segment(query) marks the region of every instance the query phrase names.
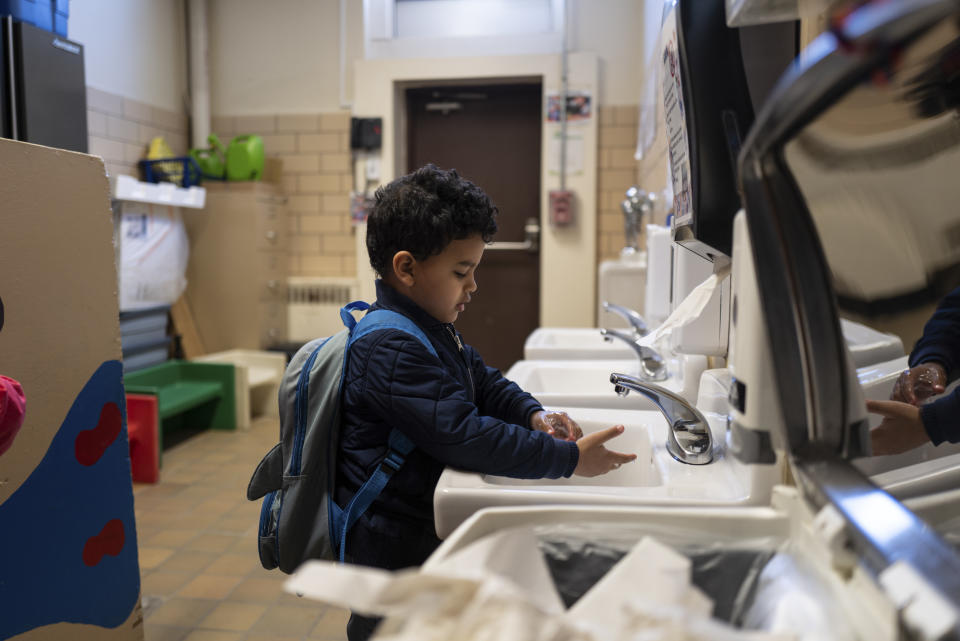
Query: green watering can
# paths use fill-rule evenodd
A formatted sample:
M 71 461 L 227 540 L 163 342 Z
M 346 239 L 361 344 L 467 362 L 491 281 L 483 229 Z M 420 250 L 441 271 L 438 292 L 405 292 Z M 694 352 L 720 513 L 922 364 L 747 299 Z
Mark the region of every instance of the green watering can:
M 227 151 L 219 139 L 215 134 L 210 134 L 207 139 L 210 148 L 206 149 L 191 149 L 188 153 L 197 163 L 203 176 L 207 178 L 222 179 L 226 178 L 226 167 L 225 156 Z
M 232 139 L 226 151 L 226 176 L 229 181 L 240 181 L 261 180 L 265 160 L 264 145 L 262 138 L 256 135 L 241 135 Z

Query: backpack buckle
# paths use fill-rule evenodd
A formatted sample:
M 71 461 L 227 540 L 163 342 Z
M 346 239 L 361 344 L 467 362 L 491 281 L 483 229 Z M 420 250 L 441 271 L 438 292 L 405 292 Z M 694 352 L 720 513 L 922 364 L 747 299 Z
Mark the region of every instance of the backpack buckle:
M 391 468 L 394 473 L 402 466 L 405 461 L 403 455 L 393 450 L 388 450 L 388 451 L 382 463 Z

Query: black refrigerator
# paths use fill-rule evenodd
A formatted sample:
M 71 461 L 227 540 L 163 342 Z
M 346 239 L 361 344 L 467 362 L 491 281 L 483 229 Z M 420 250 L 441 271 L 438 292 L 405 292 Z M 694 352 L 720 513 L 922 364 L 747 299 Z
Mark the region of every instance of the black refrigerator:
M 84 68 L 83 46 L 49 31 L 4 16 L 0 18 L 2 81 L 0 85 L 0 118 L 2 126 L 2 137 L 58 148 L 86 153 L 88 149 L 86 95 Z

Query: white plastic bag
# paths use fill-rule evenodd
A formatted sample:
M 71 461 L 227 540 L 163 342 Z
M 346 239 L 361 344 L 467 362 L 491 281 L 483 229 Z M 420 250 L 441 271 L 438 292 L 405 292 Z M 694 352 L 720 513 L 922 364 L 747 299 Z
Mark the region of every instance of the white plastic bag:
M 167 206 L 133 202 L 123 202 L 118 233 L 119 252 L 120 308 L 123 311 L 175 303 L 187 285 L 185 275 L 189 254 L 189 242 L 179 208 Z

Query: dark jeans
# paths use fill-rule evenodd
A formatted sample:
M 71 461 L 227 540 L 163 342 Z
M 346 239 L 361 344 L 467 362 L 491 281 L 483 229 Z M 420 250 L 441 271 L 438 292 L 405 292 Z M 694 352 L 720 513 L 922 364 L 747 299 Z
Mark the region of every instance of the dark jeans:
M 348 641 L 367 641 L 371 636 L 382 619 L 381 617 L 368 617 L 352 612 L 346 627 Z
M 406 526 L 402 534 L 389 535 L 369 529 L 363 517 L 354 526 L 348 534 L 346 553 L 347 562 L 390 570 L 397 570 L 421 565 L 440 544 L 432 524 L 426 524 L 418 530 Z M 365 616 L 352 612 L 346 628 L 348 641 L 365 641 L 371 637 L 382 618 Z

